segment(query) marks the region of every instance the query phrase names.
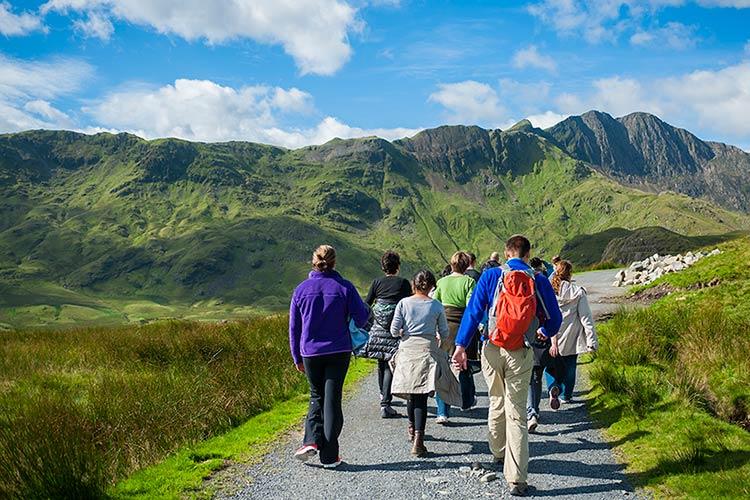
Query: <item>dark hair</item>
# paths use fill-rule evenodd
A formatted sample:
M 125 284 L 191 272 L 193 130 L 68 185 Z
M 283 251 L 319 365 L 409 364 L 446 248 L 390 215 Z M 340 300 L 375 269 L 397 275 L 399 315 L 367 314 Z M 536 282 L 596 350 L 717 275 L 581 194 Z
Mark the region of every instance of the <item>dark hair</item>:
M 385 274 L 395 274 L 399 270 L 401 262 L 400 261 L 400 257 L 398 253 L 389 250 L 385 252 L 381 258 L 381 268 Z
M 551 263 L 555 265 L 561 261 L 562 260 L 560 256 L 558 255 L 552 256 Z
M 470 265 L 474 265 L 476 262 L 477 257 L 476 256 L 474 253 L 468 252 L 467 254 L 469 258 L 470 264 Z
M 314 269 L 321 272 L 330 271 L 335 268 L 336 258 L 336 252 L 334 247 L 329 245 L 320 245 L 314 252 L 312 258 L 312 265 Z
M 532 268 L 540 272 L 545 270 L 546 269 L 544 263 L 541 258 L 537 257 L 534 257 L 530 259 L 529 264 Z
M 523 235 L 518 234 L 510 237 L 506 242 L 505 249 L 509 256 L 523 258 L 530 254 L 531 246 L 530 241 Z
M 440 273 L 440 276 L 443 277 L 450 275 L 452 273 L 452 269 L 450 264 L 449 264 L 445 266 Z
M 462 274 L 467 270 L 470 264 L 470 259 L 468 254 L 462 251 L 458 251 L 451 256 L 450 266 L 452 271 L 457 273 Z
M 430 270 L 423 269 L 418 272 L 412 279 L 412 287 L 414 292 L 420 292 L 426 294 L 430 292 L 436 285 L 436 280 L 434 275 Z

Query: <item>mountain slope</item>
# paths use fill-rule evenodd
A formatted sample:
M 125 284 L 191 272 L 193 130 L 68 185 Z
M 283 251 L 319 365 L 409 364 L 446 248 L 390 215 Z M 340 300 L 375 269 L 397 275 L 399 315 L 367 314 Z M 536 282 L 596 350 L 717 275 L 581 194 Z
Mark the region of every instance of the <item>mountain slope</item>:
M 311 249 L 325 241 L 339 247 L 341 271 L 362 288 L 379 272 L 379 254 L 390 247 L 403 253 L 405 275 L 421 266 L 440 267 L 456 249 L 470 249 L 485 257 L 510 234 L 523 231 L 533 239 L 537 253 L 557 252 L 572 236 L 618 227 L 661 226 L 687 235 L 726 232 L 747 227 L 748 218 L 703 201 L 672 193 L 650 194 L 618 184 L 562 151 L 537 129 L 521 126 L 507 131 L 488 131 L 475 127 L 440 127 L 394 143 L 377 138 L 340 140 L 296 150 L 239 142 L 205 144 L 169 139 L 146 141 L 128 134 L 83 135 L 70 132 L 32 131 L 0 137 L 0 324 L 65 324 L 88 318 L 98 322 L 133 321 L 158 316 L 199 316 L 208 309 L 214 318 L 247 311 L 247 307 L 275 310 L 286 308 L 291 288 L 306 275 Z
M 571 117 L 545 131 L 555 143 L 574 157 L 591 164 L 599 171 L 628 185 L 652 191 L 671 190 L 695 197 L 703 197 L 727 208 L 746 212 L 750 211 L 750 183 L 747 179 L 750 172 L 750 155 L 738 148 L 718 143 L 702 141 L 688 131 L 674 127 L 647 113 L 635 113 L 616 119 L 605 113 L 592 111 L 579 116 Z

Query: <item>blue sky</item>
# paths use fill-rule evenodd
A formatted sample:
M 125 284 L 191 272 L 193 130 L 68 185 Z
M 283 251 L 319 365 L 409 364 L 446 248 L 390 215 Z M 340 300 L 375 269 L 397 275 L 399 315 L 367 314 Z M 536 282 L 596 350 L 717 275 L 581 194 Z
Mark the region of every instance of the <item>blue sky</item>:
M 538 126 L 548 127 L 568 115 L 598 109 L 619 116 L 635 111 L 649 111 L 706 139 L 725 141 L 750 150 L 750 0 L 531 0 L 527 1 L 323 0 L 83 0 L 17 1 L 0 0 L 0 132 L 39 128 L 64 128 L 85 131 L 131 131 L 147 138 L 173 136 L 206 141 L 241 139 L 295 147 L 333 138 L 375 134 L 391 139 L 442 124 L 462 123 L 502 129 L 527 116 Z

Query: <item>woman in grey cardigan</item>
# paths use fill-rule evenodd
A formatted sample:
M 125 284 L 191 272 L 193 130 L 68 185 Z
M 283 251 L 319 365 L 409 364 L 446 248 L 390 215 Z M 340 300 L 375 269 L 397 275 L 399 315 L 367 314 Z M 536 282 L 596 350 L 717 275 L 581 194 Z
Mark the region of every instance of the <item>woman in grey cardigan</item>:
M 412 445 L 411 453 L 419 458 L 428 454 L 424 444 L 424 436 L 427 414 L 427 398 L 437 393 L 448 404 L 461 404 L 461 394 L 457 375 L 453 370 L 446 353 L 439 348 L 439 339 L 448 337 L 449 331 L 444 308 L 439 301 L 431 299 L 427 294 L 435 287 L 436 281 L 434 276 L 430 271 L 424 270 L 417 273 L 412 282 L 413 296 L 401 300 L 397 305 L 391 326 L 391 334 L 395 337 L 402 337 L 398 350 L 392 360 L 393 374 L 392 395 L 406 399 L 409 422 L 408 432 Z

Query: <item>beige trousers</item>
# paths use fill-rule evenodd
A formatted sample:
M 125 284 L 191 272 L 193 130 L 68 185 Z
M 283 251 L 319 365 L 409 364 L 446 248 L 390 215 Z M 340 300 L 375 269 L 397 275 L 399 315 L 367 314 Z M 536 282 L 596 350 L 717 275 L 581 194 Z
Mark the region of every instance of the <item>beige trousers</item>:
M 527 483 L 529 452 L 526 406 L 533 362 L 532 349 L 524 348 L 510 352 L 487 341 L 482 351 L 482 370 L 487 383 L 489 396 L 488 435 L 490 449 L 495 457 L 504 458 L 504 476 L 509 483 Z

